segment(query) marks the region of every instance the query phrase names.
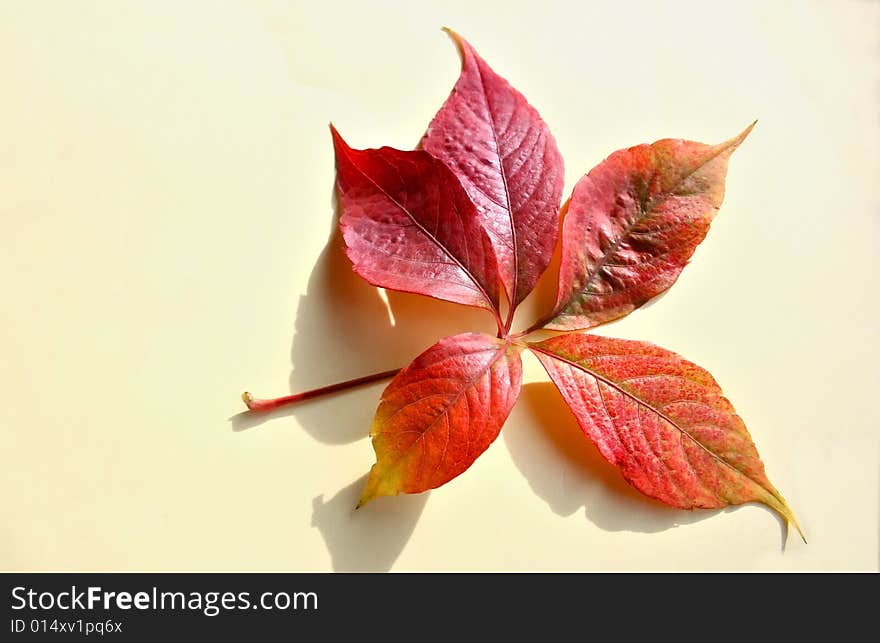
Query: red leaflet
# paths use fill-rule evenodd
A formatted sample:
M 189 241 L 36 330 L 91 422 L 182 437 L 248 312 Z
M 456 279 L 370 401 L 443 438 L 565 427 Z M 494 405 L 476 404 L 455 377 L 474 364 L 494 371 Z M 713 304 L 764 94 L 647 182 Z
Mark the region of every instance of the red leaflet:
M 340 223 L 348 255 L 356 272 L 375 286 L 428 295 L 440 299 L 488 309 L 498 316 L 499 291 L 496 264 L 490 241 L 480 225 L 475 208 L 454 175 L 442 163 L 423 151 L 401 151 L 390 148 L 356 150 L 349 147 L 335 129 L 331 127 L 337 162 L 337 185 L 342 211 Z
M 516 89 L 495 73 L 464 39 L 450 31 L 460 47 L 462 56 L 462 72 L 451 94 L 431 123 L 422 142 L 423 148 L 446 163 L 457 175 L 480 212 L 480 218 L 493 243 L 502 279 L 514 308 L 529 294 L 548 265 L 556 243 L 560 202 L 564 178 L 563 161 L 552 136 L 537 112 Z
M 755 501 L 768 505 L 800 529 L 787 503 L 766 477 L 763 464 L 744 424 L 713 378 L 707 371 L 671 352 L 648 343 L 577 334 L 565 334 L 530 346 L 564 397 L 585 434 L 595 443 L 604 457 L 620 469 L 627 481 L 644 493 L 672 506 L 683 508 L 715 508 Z
M 668 139 L 615 152 L 578 182 L 571 197 L 563 225 L 562 255 L 557 301 L 553 318 L 545 327 L 560 330 L 586 329 L 623 316 L 669 288 L 676 280 L 699 243 L 703 240 L 724 196 L 724 181 L 729 157 L 752 129 L 752 125 L 736 138 L 714 146 L 676 139 Z
M 359 506 L 379 496 L 420 492 L 440 486 L 465 471 L 495 439 L 519 394 L 521 383 L 520 347 L 479 333 L 466 333 L 444 339 L 424 352 L 394 378 L 383 393 L 371 430 L 377 461 L 372 468 Z

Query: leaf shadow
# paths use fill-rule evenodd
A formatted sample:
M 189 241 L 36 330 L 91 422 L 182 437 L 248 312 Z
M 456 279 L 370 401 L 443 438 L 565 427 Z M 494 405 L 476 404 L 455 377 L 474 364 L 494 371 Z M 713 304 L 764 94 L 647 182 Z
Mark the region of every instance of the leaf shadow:
M 310 275 L 306 294 L 299 298 L 291 350 L 292 370 L 289 379 L 290 392 L 298 392 L 387 370 L 404 367 L 416 356 L 444 336 L 474 330 L 493 333 L 492 317 L 484 311 L 413 294 L 387 291 L 385 302 L 379 289 L 372 286 L 355 273 L 343 249 L 343 240 L 338 228 L 339 206 L 334 189 L 331 199 L 333 223 L 329 237 Z M 330 444 L 345 444 L 368 436 L 375 405 L 338 404 L 338 395 L 352 395 L 346 391 L 263 414 L 243 413 L 230 418 L 235 431 L 245 430 L 274 418 L 295 416 L 299 424 L 316 440 Z
M 331 557 L 333 570 L 339 572 L 380 572 L 389 571 L 407 543 L 426 504 L 429 493 L 378 498 L 359 509 L 354 509 L 366 480 L 366 475 L 341 490 L 326 502 L 323 493 L 313 499 L 312 526 L 318 529 L 324 539 Z
M 333 217 L 330 235 L 310 274 L 306 293 L 299 298 L 291 350 L 290 392 L 299 392 L 407 365 L 417 355 L 444 336 L 476 329 L 494 334 L 492 317 L 484 311 L 408 293 L 387 292 L 385 302 L 379 291 L 355 273 L 343 249 L 343 241 L 338 227 L 339 203 L 334 189 L 330 200 Z M 376 499 L 355 512 L 354 508 L 365 481 L 365 476 L 326 501 L 322 493 L 313 499 L 312 525 L 319 530 L 330 553 L 335 571 L 389 571 L 405 546 L 425 506 L 428 494 Z M 242 412 L 229 418 L 233 431 L 242 431 L 279 418 L 292 417 L 311 437 L 325 444 L 347 444 L 367 437 L 381 388 L 388 382 L 378 382 L 372 386 L 336 393 L 265 413 Z M 340 396 L 347 396 L 347 403 L 340 403 Z M 365 471 L 373 462 L 364 462 Z
M 503 430 L 505 442 L 515 464 L 527 479 L 533 491 L 544 500 L 557 515 L 569 516 L 583 508 L 586 517 L 605 531 L 629 531 L 653 533 L 709 518 L 723 510 L 701 510 L 693 511 L 674 509 L 643 495 L 628 484 L 616 469 L 607 463 L 595 447 L 584 436 L 571 412 L 551 382 L 536 382 L 523 385 L 518 408 L 528 417 L 527 421 L 512 423 Z

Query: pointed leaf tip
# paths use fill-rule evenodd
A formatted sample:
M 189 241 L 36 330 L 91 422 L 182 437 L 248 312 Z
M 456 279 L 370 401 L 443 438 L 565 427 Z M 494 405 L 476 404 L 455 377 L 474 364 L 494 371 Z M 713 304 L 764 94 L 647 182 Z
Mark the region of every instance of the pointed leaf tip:
M 386 495 L 381 492 L 378 478 L 376 475 L 376 466 L 374 465 L 371 469 L 364 487 L 355 509 L 359 509 L 376 498 L 382 495 Z
M 758 120 L 756 118 L 752 123 L 747 126 L 743 131 L 736 136 L 729 140 L 726 144 L 736 148 L 747 138 L 757 124 Z M 723 147 L 725 144 L 722 144 Z
M 332 122 L 330 122 L 329 127 L 334 146 L 338 150 L 340 146 L 346 149 L 350 149 L 350 148 Z
M 456 44 L 460 49 L 464 49 L 464 45 L 467 41 L 458 33 L 450 27 L 444 26 L 441 30 L 446 33 Z
M 804 544 L 808 544 L 805 534 L 803 531 L 794 515 L 794 514 L 790 507 L 783 500 L 783 505 L 786 511 L 783 515 L 789 525 L 793 525 L 796 530 L 804 543 Z

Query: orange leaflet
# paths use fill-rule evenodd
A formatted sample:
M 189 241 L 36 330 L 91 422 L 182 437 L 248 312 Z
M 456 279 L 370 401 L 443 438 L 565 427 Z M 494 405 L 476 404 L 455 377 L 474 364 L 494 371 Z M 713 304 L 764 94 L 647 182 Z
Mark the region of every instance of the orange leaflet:
M 561 330 L 586 329 L 624 316 L 670 287 L 678 277 L 696 248 L 704 238 L 724 196 L 728 158 L 753 128 L 753 124 L 737 137 L 715 146 L 677 139 L 668 139 L 615 152 L 580 180 L 574 188 L 563 223 L 562 252 L 557 300 L 554 312 L 546 328 Z
M 476 209 L 456 178 L 444 164 L 423 151 L 402 151 L 389 148 L 358 150 L 350 148 L 336 130 L 331 127 L 337 162 L 337 186 L 342 212 L 340 224 L 347 252 L 355 271 L 375 286 L 428 295 L 436 298 L 488 309 L 498 318 L 499 289 L 495 257 L 489 240 L 478 219 Z
M 764 466 L 744 424 L 709 372 L 671 352 L 648 343 L 571 333 L 530 345 L 573 412 L 583 432 L 593 441 L 607 461 L 618 467 L 627 481 L 640 491 L 667 504 L 684 509 L 721 507 L 755 501 L 769 505 L 800 531 L 791 509 L 765 475 Z
M 527 100 L 504 79 L 495 73 L 466 40 L 450 31 L 460 48 L 462 57 L 461 74 L 451 94 L 431 123 L 422 141 L 422 148 L 447 164 L 459 178 L 480 213 L 480 219 L 493 243 L 502 280 L 511 302 L 511 312 L 532 290 L 549 263 L 556 243 L 559 209 L 564 179 L 563 161 L 548 127 Z
M 443 339 L 425 351 L 395 377 L 384 391 L 372 425 L 371 433 L 377 461 L 371 470 L 359 506 L 379 496 L 422 492 L 442 485 L 466 470 L 495 439 L 519 394 L 522 376 L 520 354 L 522 347 L 479 333 L 466 333 Z

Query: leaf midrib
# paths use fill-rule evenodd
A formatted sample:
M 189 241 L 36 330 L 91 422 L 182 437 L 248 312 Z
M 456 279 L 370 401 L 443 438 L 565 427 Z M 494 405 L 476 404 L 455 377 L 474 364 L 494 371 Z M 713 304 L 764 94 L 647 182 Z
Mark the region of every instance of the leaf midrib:
M 480 65 L 478 60 L 474 60 L 474 64 L 486 104 L 486 110 L 499 164 L 499 172 L 503 183 L 507 214 L 510 225 L 513 254 L 513 282 L 511 286 L 512 292 L 507 293 L 510 299 L 511 309 L 515 309 L 518 295 L 519 260 L 519 252 L 516 227 L 510 197 L 510 192 L 494 117 L 490 104 L 488 92 Z

